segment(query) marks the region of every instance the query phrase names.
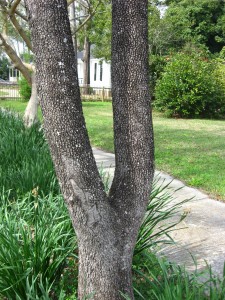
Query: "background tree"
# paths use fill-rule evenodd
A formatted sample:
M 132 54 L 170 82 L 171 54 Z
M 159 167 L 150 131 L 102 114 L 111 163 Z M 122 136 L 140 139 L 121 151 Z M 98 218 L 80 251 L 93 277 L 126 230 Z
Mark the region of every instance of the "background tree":
M 6 80 L 10 79 L 9 78 L 9 69 L 8 67 L 10 63 L 9 62 L 7 58 L 5 57 L 0 57 L 0 78 Z
M 92 54 L 97 58 L 104 59 L 107 61 L 111 60 L 111 33 L 112 21 L 111 12 L 112 10 L 111 1 L 107 0 L 105 0 L 100 3 L 98 10 L 92 20 L 91 25 L 89 32 L 89 38 L 91 42 L 94 46 L 92 50 Z
M 110 192 L 106 195 L 93 155 L 86 128 L 82 110 L 76 63 L 73 51 L 73 47 L 65 0 L 46 1 L 26 0 L 36 62 L 37 86 L 43 115 L 45 132 L 65 200 L 78 238 L 79 254 L 79 300 L 91 294 L 94 299 L 105 300 L 122 299 L 121 292 L 133 299 L 131 267 L 133 252 L 139 228 L 147 205 L 154 172 L 153 161 L 153 140 L 148 79 L 148 43 L 147 0 L 112 1 L 113 24 L 112 29 L 112 73 L 115 153 L 116 163 L 115 174 Z
M 190 0 L 179 0 L 177 1 L 170 1 L 168 8 L 163 19 L 167 21 L 171 26 L 171 30 L 174 32 L 178 42 L 176 47 L 182 47 L 186 43 L 191 41 L 197 44 L 203 45 L 209 49 L 213 53 L 220 52 L 225 43 L 225 28 L 224 24 L 225 16 L 225 2 L 222 0 L 215 1 L 207 0 L 200 0 L 196 1 Z
M 31 97 L 28 103 L 24 116 L 24 120 L 27 126 L 31 126 L 37 119 L 37 104 L 38 106 L 35 81 L 35 76 L 31 76 L 34 71 L 34 66 L 31 64 L 25 63 L 19 53 L 15 49 L 14 44 L 16 40 L 22 41 L 26 46 L 26 48 L 32 51 L 32 46 L 30 41 L 29 34 L 27 28 L 27 19 L 25 13 L 24 7 L 22 1 L 18 0 L 13 1 L 1 0 L 0 3 L 1 24 L 0 33 L 0 45 L 1 49 L 5 52 L 10 59 L 14 67 L 16 67 L 22 74 L 27 81 L 29 85 L 33 87 Z
M 13 66 L 17 68 L 22 74 L 32 88 L 31 96 L 24 114 L 24 120 L 26 125 L 30 126 L 37 121 L 37 113 L 38 103 L 36 90 L 35 75 L 35 64 L 32 62 L 27 63 L 23 56 L 15 50 L 15 43 L 20 42 L 24 44 L 25 52 L 33 52 L 32 45 L 30 39 L 30 35 L 28 26 L 27 22 L 27 18 L 23 0 L 0 0 L 0 47 L 3 52 L 8 56 Z M 93 15 L 89 13 L 86 19 L 80 25 L 75 31 L 79 31 L 84 25 Z M 73 2 L 76 0 L 68 0 L 67 3 L 68 8 L 71 4 L 74 9 Z

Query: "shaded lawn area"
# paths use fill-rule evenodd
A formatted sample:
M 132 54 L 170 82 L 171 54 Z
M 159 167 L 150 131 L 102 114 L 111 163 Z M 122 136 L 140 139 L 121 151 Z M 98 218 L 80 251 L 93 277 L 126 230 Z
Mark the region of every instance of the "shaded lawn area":
M 153 117 L 155 140 L 155 148 L 156 168 L 169 173 L 182 180 L 187 184 L 202 189 L 214 197 L 225 200 L 225 121 L 207 120 L 193 119 L 189 120 L 179 119 L 172 119 L 164 118 L 160 113 L 154 113 Z M 111 103 L 95 102 L 83 102 L 83 107 L 89 134 L 92 145 L 107 151 L 113 152 L 113 131 L 112 110 Z M 0 106 L 8 107 L 20 112 L 24 111 L 26 103 L 11 101 L 0 101 Z

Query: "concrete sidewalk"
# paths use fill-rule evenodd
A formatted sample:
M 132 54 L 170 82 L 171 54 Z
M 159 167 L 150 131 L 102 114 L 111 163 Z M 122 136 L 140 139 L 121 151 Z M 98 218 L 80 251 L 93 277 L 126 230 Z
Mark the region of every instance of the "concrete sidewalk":
M 179 202 L 185 199 L 189 199 L 194 197 L 194 199 L 182 206 L 180 213 L 187 212 L 187 216 L 183 222 L 177 227 L 182 229 L 174 231 L 171 235 L 176 242 L 176 245 L 172 245 L 166 246 L 160 251 L 171 261 L 177 262 L 179 264 L 185 264 L 187 270 L 195 270 L 195 265 L 192 256 L 196 259 L 198 270 L 205 268 L 206 264 L 205 261 L 212 266 L 212 272 L 222 275 L 225 258 L 225 203 L 220 202 L 210 198 L 205 194 L 196 189 L 186 186 L 180 181 L 164 173 L 156 171 L 156 175 L 159 175 L 164 184 L 171 182 L 169 189 L 174 195 L 175 201 Z M 99 165 L 113 177 L 114 167 L 115 167 L 114 154 L 104 152 L 95 148 L 93 150 L 98 167 Z

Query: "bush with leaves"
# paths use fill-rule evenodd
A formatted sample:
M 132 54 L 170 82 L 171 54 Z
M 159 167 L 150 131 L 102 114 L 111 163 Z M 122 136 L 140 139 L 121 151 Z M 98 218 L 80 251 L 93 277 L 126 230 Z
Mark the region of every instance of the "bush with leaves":
M 167 62 L 167 57 L 159 55 L 150 55 L 149 62 L 149 66 L 150 84 L 150 88 L 151 96 L 154 100 L 155 92 L 155 88 L 157 80 L 160 78 L 164 70 L 165 66 Z
M 177 53 L 166 66 L 162 78 L 157 81 L 156 88 L 156 99 L 154 103 L 155 108 L 160 111 L 166 112 L 167 116 L 190 118 L 194 117 L 207 118 L 224 118 L 225 114 L 225 87 L 223 74 L 221 71 L 221 64 L 216 60 L 210 60 L 197 54 L 188 55 L 185 53 Z
M 23 101 L 29 101 L 29 100 L 31 96 L 31 87 L 28 83 L 26 79 L 22 76 L 19 81 L 19 91 L 21 98 L 22 96 Z

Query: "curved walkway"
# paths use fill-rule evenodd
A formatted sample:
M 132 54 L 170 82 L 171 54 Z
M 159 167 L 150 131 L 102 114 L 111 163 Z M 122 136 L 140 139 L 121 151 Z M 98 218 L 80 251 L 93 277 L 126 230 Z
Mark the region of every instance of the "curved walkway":
M 175 201 L 181 201 L 185 199 L 189 199 L 194 197 L 194 199 L 183 205 L 180 214 L 184 211 L 187 212 L 187 216 L 182 223 L 179 224 L 180 231 L 179 229 L 170 234 L 176 242 L 176 244 L 167 246 L 160 250 L 169 260 L 185 265 L 188 270 L 194 270 L 196 267 L 192 257 L 193 256 L 199 270 L 205 268 L 206 262 L 211 265 L 213 271 L 222 277 L 225 258 L 225 203 L 220 202 L 210 198 L 205 194 L 196 189 L 186 186 L 180 181 L 164 173 L 156 171 L 156 175 L 160 175 L 162 182 L 163 180 L 165 185 L 172 181 L 169 188 L 174 195 Z M 114 154 L 109 153 L 93 148 L 94 155 L 98 166 L 101 167 L 113 176 L 114 168 L 115 164 L 114 159 Z

